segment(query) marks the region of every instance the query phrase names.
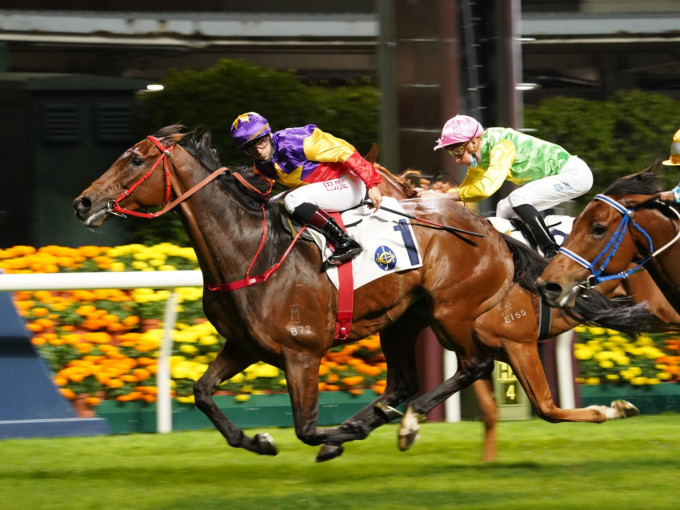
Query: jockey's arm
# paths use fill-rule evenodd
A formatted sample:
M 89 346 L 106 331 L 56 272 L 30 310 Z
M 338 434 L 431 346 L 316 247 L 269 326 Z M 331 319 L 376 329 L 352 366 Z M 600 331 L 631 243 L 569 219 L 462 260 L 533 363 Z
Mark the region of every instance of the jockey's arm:
M 353 146 L 346 141 L 324 132 L 316 128 L 312 134 L 304 140 L 303 145 L 305 156 L 311 161 L 328 162 L 338 162 L 343 163 L 345 167 L 360 178 L 365 184 L 368 191 L 369 198 L 377 210 L 380 206 L 383 197 L 377 187 L 382 179 L 372 164 L 363 158 Z
M 662 202 L 680 203 L 680 182 L 673 190 L 660 193 L 659 198 Z

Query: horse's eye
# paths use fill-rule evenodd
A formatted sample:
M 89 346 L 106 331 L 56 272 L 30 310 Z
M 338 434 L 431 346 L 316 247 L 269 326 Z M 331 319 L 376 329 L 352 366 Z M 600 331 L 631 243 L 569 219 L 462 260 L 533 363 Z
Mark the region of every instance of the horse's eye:
M 599 223 L 596 223 L 591 226 L 591 235 L 600 237 L 607 233 L 608 228 L 604 225 Z
M 137 156 L 132 156 L 130 159 L 130 163 L 134 166 L 138 166 L 142 165 L 144 161 L 141 157 Z

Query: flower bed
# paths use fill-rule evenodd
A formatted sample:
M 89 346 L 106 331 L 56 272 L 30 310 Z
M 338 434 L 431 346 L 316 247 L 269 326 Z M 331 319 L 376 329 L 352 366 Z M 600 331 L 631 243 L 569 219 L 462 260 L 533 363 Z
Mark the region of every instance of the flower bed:
M 15 303 L 33 335 L 33 343 L 54 374 L 54 381 L 66 398 L 93 406 L 105 401 L 152 403 L 156 400 L 156 374 L 158 351 L 163 333 L 159 323 L 169 294 L 168 290 L 136 289 L 131 291 L 119 290 L 94 290 L 17 292 L 14 296 Z M 37 249 L 25 246 L 18 246 L 0 251 L 0 269 L 8 273 L 119 271 L 168 271 L 198 268 L 194 250 L 161 243 L 155 246 L 129 245 L 111 248 L 90 246 L 75 248 L 52 246 Z M 174 343 L 171 364 L 173 395 L 178 403 L 193 404 L 193 384 L 216 356 L 225 341 L 202 316 L 202 288 L 179 288 L 178 293 L 178 319 L 173 336 Z M 332 350 L 323 358 L 320 370 L 320 391 L 341 391 L 356 395 L 366 392 L 371 395 L 381 394 L 385 387 L 386 365 L 379 346 L 379 336 L 375 336 Z M 278 368 L 259 362 L 223 384 L 217 394 L 231 394 L 236 401 L 243 402 L 258 394 L 286 392 L 285 378 Z M 149 319 L 155 320 L 155 326 L 146 326 Z
M 675 333 L 642 335 L 635 339 L 611 330 L 595 327 L 578 326 L 575 330 L 578 337 L 574 347 L 574 353 L 578 363 L 578 376 L 576 380 L 579 384 L 580 405 L 585 406 L 605 403 L 618 399 L 628 399 L 645 414 L 654 414 L 670 411 L 680 411 L 680 343 L 680 336 Z
M 656 385 L 662 382 L 680 382 L 680 335 L 674 333 L 642 335 L 634 339 L 615 331 L 597 327 L 578 326 L 575 330 L 578 339 L 574 346 L 574 353 L 578 363 L 578 373 L 577 382 L 586 385 L 615 384 L 627 384 L 635 386 Z

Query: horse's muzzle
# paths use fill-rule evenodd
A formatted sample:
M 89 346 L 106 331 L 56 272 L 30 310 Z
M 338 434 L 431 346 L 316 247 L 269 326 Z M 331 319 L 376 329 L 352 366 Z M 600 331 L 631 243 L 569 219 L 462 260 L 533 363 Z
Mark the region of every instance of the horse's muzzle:
M 74 200 L 73 204 L 75 211 L 76 217 L 82 221 L 85 226 L 93 228 L 99 227 L 108 217 L 110 212 L 105 208 L 91 214 L 92 202 L 87 196 L 83 195 Z

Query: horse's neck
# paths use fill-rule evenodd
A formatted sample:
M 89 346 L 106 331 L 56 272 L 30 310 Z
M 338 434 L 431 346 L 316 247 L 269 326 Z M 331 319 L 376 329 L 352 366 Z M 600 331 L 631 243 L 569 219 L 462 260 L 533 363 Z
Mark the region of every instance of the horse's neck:
M 647 217 L 639 220 L 640 225 L 646 230 L 652 240 L 655 257 L 650 260 L 645 266 L 653 280 L 676 310 L 680 313 L 680 264 L 676 263 L 680 255 L 680 240 L 674 240 L 680 231 L 680 220 L 657 220 L 663 214 L 657 210 L 649 210 L 648 214 L 654 216 L 647 221 Z M 650 255 L 648 248 L 648 239 L 636 229 L 631 229 L 642 260 Z
M 251 257 L 255 255 L 262 235 L 262 212 L 250 210 L 243 205 L 232 192 L 215 182 L 211 182 L 193 196 L 182 202 L 176 209 L 176 213 L 182 222 L 195 251 L 202 271 L 207 283 L 220 283 L 243 279 Z M 205 170 L 192 158 L 185 158 L 184 165 L 176 164 L 173 183 L 174 194 L 179 195 L 185 192 L 206 177 Z

